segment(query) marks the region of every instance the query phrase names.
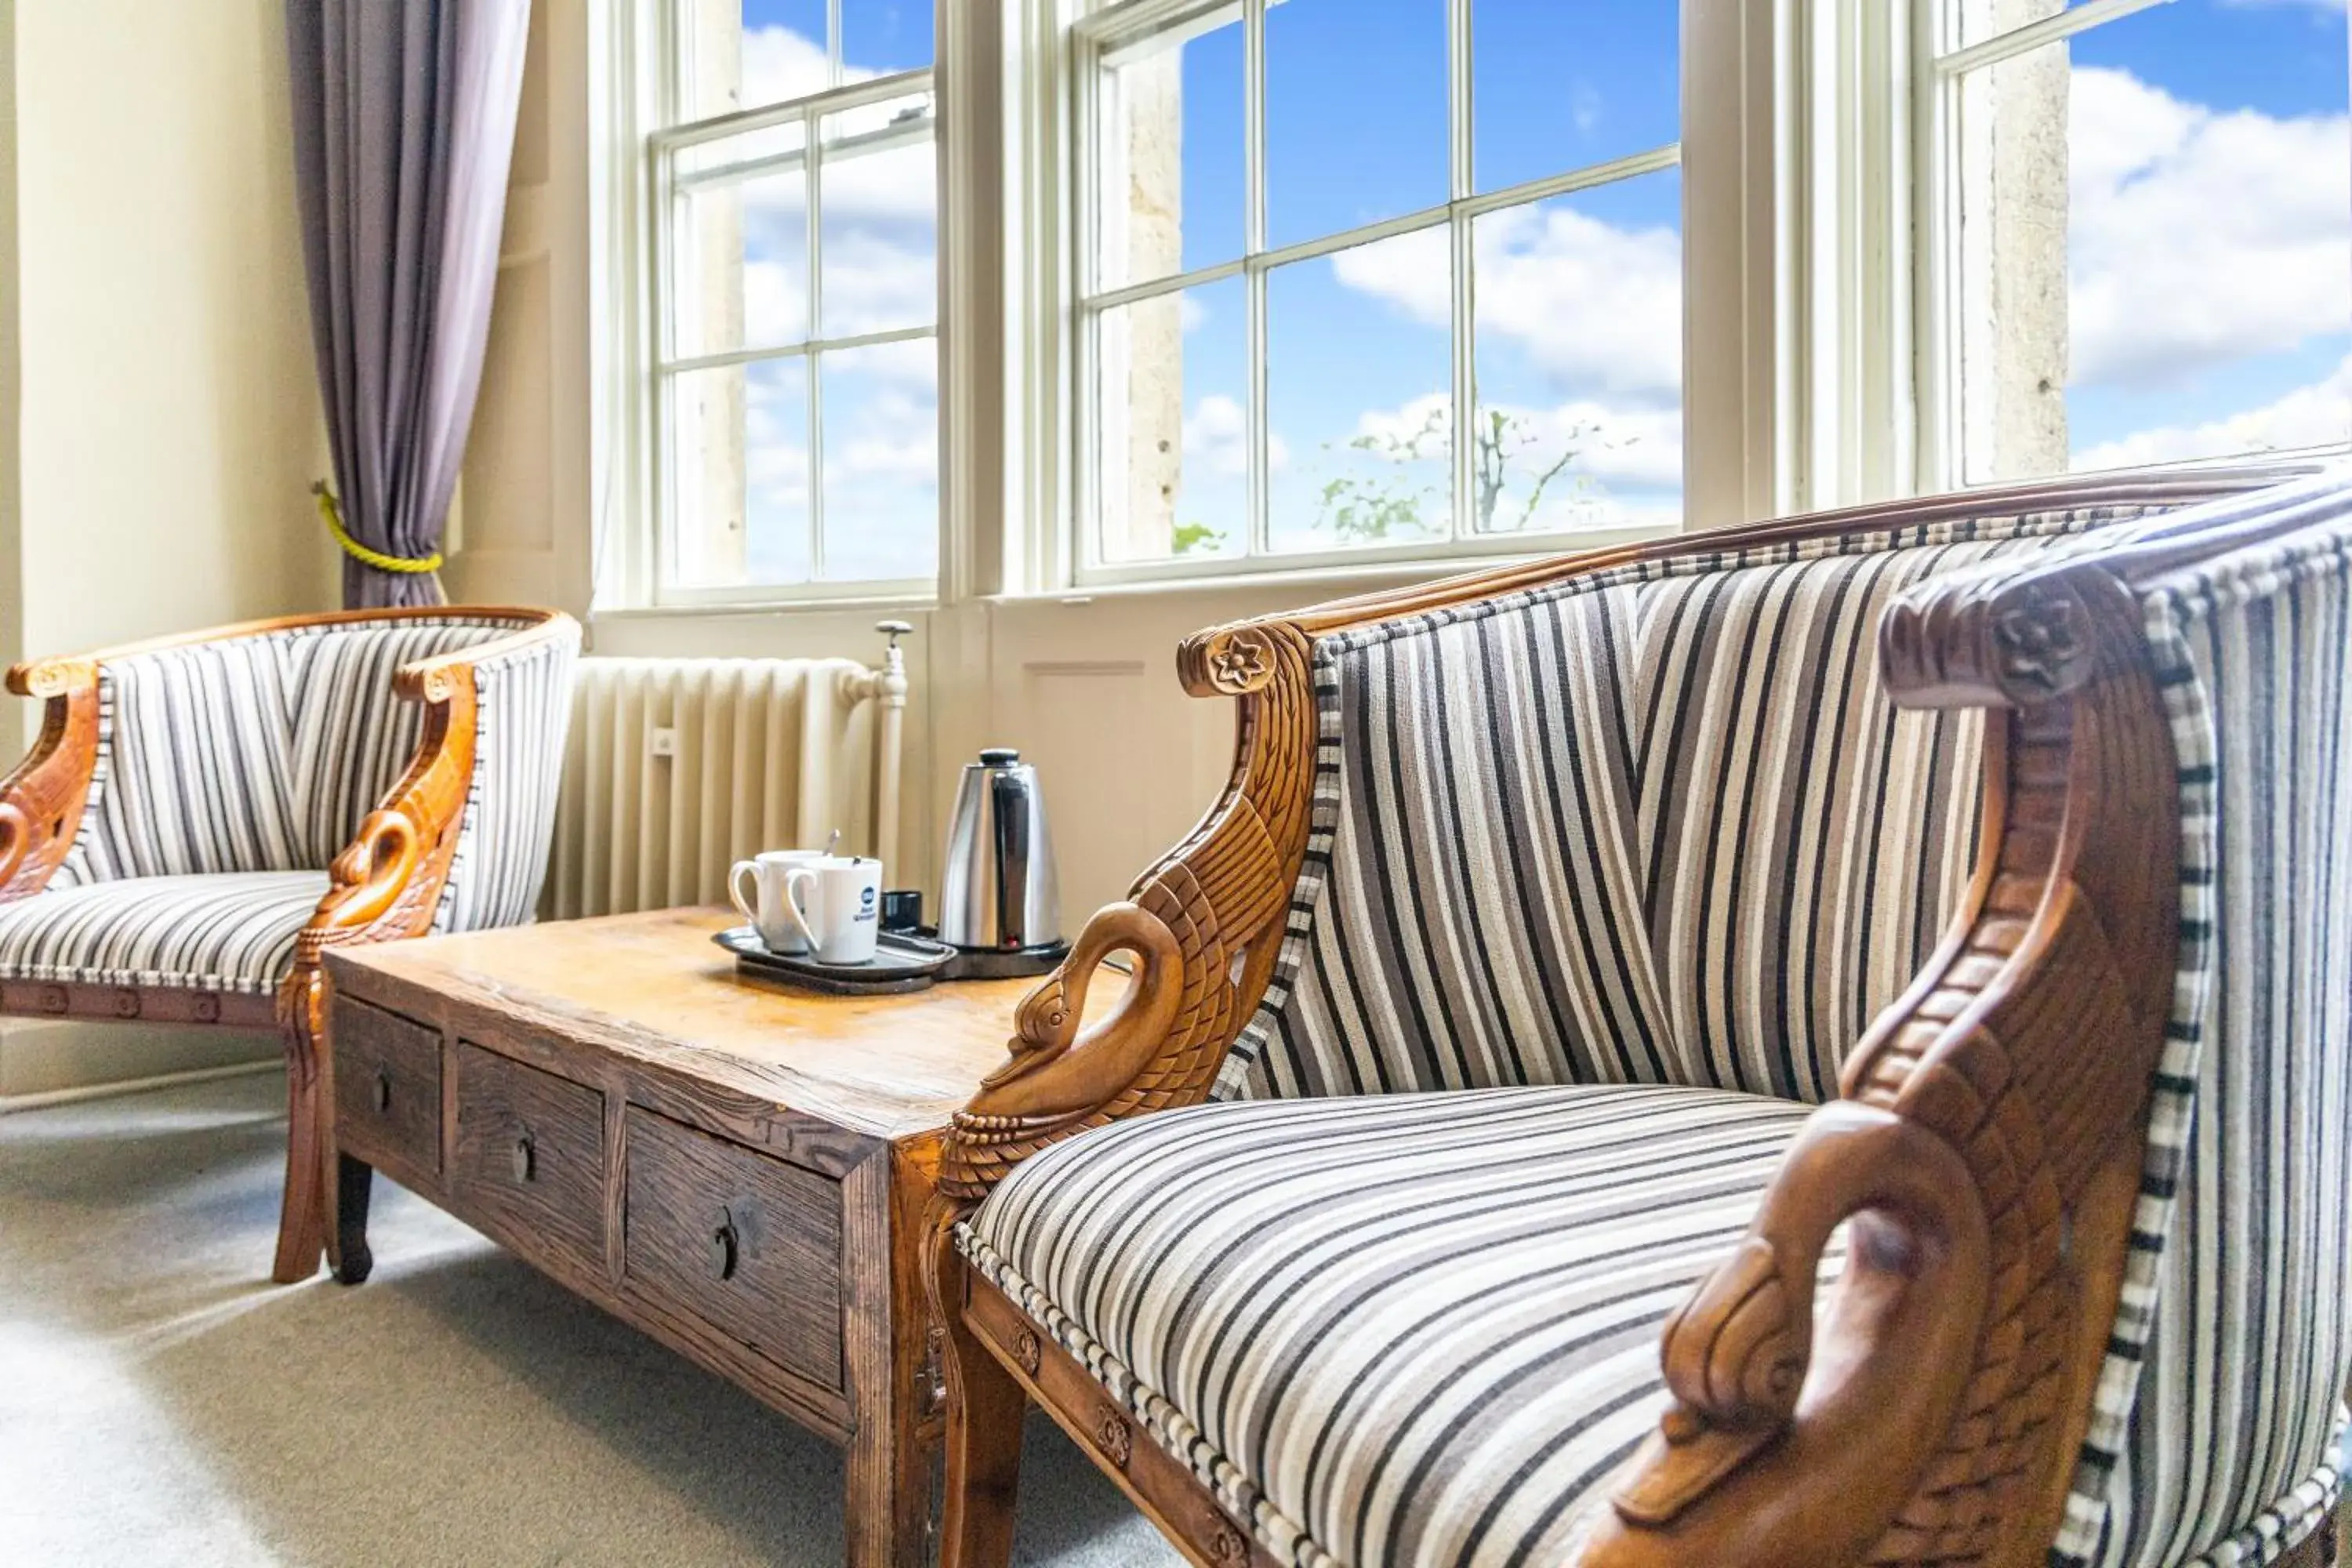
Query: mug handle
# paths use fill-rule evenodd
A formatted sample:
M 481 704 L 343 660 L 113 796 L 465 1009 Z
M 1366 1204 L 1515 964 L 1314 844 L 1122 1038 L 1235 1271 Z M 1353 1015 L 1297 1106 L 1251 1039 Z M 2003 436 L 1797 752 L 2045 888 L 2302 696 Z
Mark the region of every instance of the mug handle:
M 729 892 L 733 905 L 748 922 L 757 927 L 759 918 L 755 902 L 747 902 L 742 889 L 743 878 L 748 871 L 756 879 L 759 869 L 757 863 L 749 859 L 734 862 L 729 876 Z
M 794 867 L 788 870 L 786 876 L 786 896 L 782 901 L 783 910 L 790 922 L 807 944 L 810 954 L 814 956 L 819 942 L 801 906 L 801 889 L 805 887 L 814 890 L 818 881 L 817 872 L 805 867 Z

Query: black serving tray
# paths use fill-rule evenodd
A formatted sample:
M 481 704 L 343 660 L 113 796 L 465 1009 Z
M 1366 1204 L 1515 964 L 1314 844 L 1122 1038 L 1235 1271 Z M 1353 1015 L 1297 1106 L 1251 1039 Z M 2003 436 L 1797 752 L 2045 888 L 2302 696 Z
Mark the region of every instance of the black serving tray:
M 865 963 L 830 964 L 808 955 L 778 954 L 768 949 L 754 928 L 745 925 L 717 932 L 711 940 L 736 957 L 740 973 L 829 994 L 845 995 L 905 994 L 924 990 L 944 976 L 961 955 L 947 945 L 903 933 L 886 931 L 878 933 L 876 955 Z

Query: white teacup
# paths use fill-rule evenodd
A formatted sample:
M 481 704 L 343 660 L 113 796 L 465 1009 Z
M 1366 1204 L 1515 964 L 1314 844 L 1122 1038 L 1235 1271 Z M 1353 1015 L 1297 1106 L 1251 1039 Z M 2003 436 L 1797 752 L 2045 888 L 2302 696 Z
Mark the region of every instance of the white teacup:
M 828 857 L 793 868 L 793 890 L 805 919 L 806 931 L 814 957 L 827 964 L 862 963 L 875 957 L 879 931 L 882 863 L 872 858 Z M 802 878 L 809 881 L 804 894 L 802 890 Z
M 804 912 L 814 879 L 814 868 L 835 858 L 820 850 L 772 850 L 734 864 L 730 874 L 730 893 L 737 910 L 756 928 L 763 943 L 772 952 L 791 955 L 806 954 L 815 944 Z M 753 889 L 749 898 L 745 889 L 746 876 L 752 878 Z

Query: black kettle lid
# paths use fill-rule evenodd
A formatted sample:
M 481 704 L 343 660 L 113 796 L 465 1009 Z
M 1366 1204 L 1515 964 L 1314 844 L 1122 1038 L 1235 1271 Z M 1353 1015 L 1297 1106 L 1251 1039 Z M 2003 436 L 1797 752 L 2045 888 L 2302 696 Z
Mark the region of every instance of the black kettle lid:
M 1017 749 L 1003 747 L 983 748 L 979 754 L 979 762 L 982 766 L 995 767 L 1013 765 L 1019 762 L 1020 754 Z

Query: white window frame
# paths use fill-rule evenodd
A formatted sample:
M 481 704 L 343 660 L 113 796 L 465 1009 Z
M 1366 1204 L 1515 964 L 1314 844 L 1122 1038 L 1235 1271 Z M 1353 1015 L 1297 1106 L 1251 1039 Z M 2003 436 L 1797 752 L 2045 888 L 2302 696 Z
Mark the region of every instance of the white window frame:
M 646 205 L 637 228 L 645 283 L 639 305 L 646 368 L 642 377 L 644 494 L 652 519 L 648 557 L 631 563 L 636 590 L 626 596 L 648 608 L 901 605 L 934 603 L 948 558 L 945 363 L 936 437 L 941 444 L 939 567 L 930 574 L 887 579 L 824 580 L 824 416 L 820 354 L 926 339 L 940 343 L 944 363 L 948 255 L 944 189 L 938 195 L 940 300 L 929 325 L 834 338 L 821 336 L 824 145 L 817 131 L 823 117 L 919 92 L 931 92 L 934 107 L 924 133 L 937 150 L 943 138 L 938 64 L 855 83 L 842 83 L 840 0 L 828 5 L 826 45 L 832 86 L 801 98 L 678 123 L 690 45 L 685 0 L 649 0 L 659 7 L 657 116 L 641 142 Z M 682 530 L 672 477 L 676 432 L 671 378 L 694 371 L 791 358 L 808 358 L 809 581 L 795 584 L 680 584 L 671 580 Z M 803 126 L 800 149 L 727 168 L 731 179 L 797 166 L 804 169 L 810 338 L 782 345 L 688 355 L 677 353 L 673 292 L 676 197 L 700 181 L 677 172 L 679 155 L 690 148 L 797 121 Z
M 1674 531 L 1639 525 L 1481 535 L 1469 531 L 1474 458 L 1469 442 L 1453 440 L 1448 533 L 1441 539 L 1396 544 L 1274 552 L 1264 478 L 1267 471 L 1266 283 L 1275 268 L 1440 226 L 1449 229 L 1453 259 L 1450 338 L 1452 407 L 1474 414 L 1472 225 L 1482 216 L 1682 165 L 1685 140 L 1484 194 L 1475 190 L 1469 0 L 1448 0 L 1449 197 L 1436 205 L 1278 248 L 1266 247 L 1264 23 L 1271 0 L 1119 0 L 1082 16 L 1070 28 L 1068 117 L 1072 355 L 1070 580 L 1078 587 L 1257 577 L 1271 574 L 1523 557 L 1653 538 Z M 1102 558 L 1099 521 L 1106 500 L 1099 477 L 1100 321 L 1118 306 L 1237 278 L 1244 279 L 1248 301 L 1249 444 L 1246 550 L 1243 554 L 1118 563 Z M 1164 46 L 1169 30 L 1204 31 L 1239 20 L 1244 31 L 1244 229 L 1242 258 L 1114 289 L 1093 288 L 1100 259 L 1101 80 L 1124 49 L 1148 39 Z

